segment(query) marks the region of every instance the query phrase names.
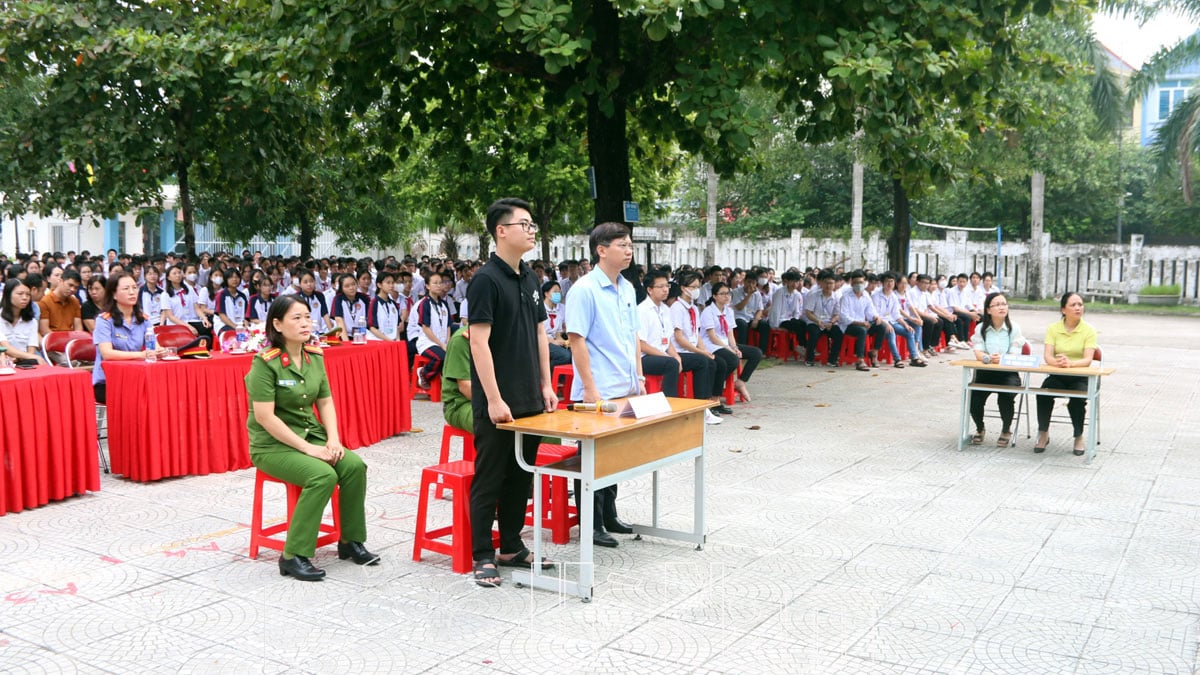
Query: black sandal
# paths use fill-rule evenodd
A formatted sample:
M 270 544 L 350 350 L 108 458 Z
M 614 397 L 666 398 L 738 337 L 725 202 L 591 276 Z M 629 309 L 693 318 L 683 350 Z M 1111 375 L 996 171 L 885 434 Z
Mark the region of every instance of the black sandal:
M 474 567 L 474 578 L 476 585 L 492 588 L 501 586 L 501 577 L 496 566 L 496 561 L 489 559 L 476 561 Z M 492 565 L 492 567 L 484 567 L 487 565 Z
M 531 569 L 533 565 L 533 554 L 526 548 L 524 548 L 508 559 L 497 557 L 495 562 L 499 566 Z M 543 559 L 541 565 L 542 569 L 549 569 L 554 567 L 554 562 Z

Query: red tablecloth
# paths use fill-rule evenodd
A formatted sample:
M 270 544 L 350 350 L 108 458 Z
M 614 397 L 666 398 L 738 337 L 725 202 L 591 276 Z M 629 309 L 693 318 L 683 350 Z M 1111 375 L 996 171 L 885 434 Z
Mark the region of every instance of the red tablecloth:
M 95 405 L 90 372 L 49 366 L 28 370 L 19 370 L 13 375 L 0 377 L 0 513 L 17 512 L 88 491 L 98 491 L 100 487 Z
M 103 363 L 108 384 L 110 464 L 113 472 L 138 481 L 230 471 L 250 467 L 247 429 L 248 401 L 244 379 L 253 355 L 213 354 L 212 359 L 169 362 L 117 361 Z M 343 345 L 325 350 L 325 364 L 337 414 L 340 439 L 347 448 L 359 448 L 412 429 L 406 343 L 371 342 L 365 345 Z

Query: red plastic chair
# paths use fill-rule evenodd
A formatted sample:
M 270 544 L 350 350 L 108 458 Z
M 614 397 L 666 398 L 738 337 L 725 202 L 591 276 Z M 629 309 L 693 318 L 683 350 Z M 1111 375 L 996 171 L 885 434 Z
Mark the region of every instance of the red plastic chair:
M 549 530 L 554 544 L 565 544 L 569 541 L 571 528 L 579 524 L 579 512 L 570 499 L 567 481 L 564 477 L 543 475 L 541 492 L 542 500 L 542 528 Z M 579 449 L 573 445 L 559 445 L 543 443 L 539 445 L 536 462 L 539 467 L 567 459 L 576 455 Z M 526 525 L 531 527 L 534 523 L 532 502 L 526 509 Z
M 72 341 L 92 341 L 92 334 L 85 331 L 51 331 L 42 338 L 41 348 L 43 357 L 48 363 L 70 367 L 70 364 L 58 363 L 51 359 L 51 354 L 61 355 L 64 359 L 67 346 Z
M 413 549 L 413 562 L 421 562 L 422 551 L 430 551 L 450 556 L 454 573 L 469 573 L 472 568 L 472 541 L 470 521 L 470 488 L 474 474 L 474 463 L 469 461 L 457 461 L 424 468 L 422 472 Z M 451 525 L 430 529 L 427 521 L 431 485 L 454 492 Z
M 571 392 L 573 384 L 573 364 L 554 366 L 552 373 L 552 382 L 559 399 L 558 408 L 563 410 L 569 405 Z
M 790 331 L 783 329 L 771 329 L 770 334 L 770 343 L 768 351 L 768 356 L 780 359 L 786 363 L 790 359 L 794 359 L 799 360 L 799 354 L 795 349 L 800 345 L 796 335 Z
M 432 360 L 422 355 L 416 355 L 410 375 L 410 388 L 414 396 L 417 394 L 426 394 L 431 402 L 441 402 L 441 383 L 440 374 L 435 376 L 429 383 L 428 389 L 422 389 L 418 387 L 418 374 L 425 364 L 429 363 Z
M 195 340 L 197 336 L 192 333 L 190 327 L 173 324 L 154 327 L 154 333 L 157 346 L 165 348 L 170 347 L 181 348 Z
M 251 535 L 249 551 L 249 557 L 256 560 L 260 547 L 282 551 L 286 540 L 274 536 L 286 532 L 303 488 L 278 479 L 260 470 L 256 470 L 256 478 L 251 525 Z M 283 484 L 287 490 L 287 519 L 283 522 L 263 528 L 263 510 L 263 487 L 267 482 Z M 337 542 L 340 537 L 340 528 L 339 487 L 335 485 L 331 496 L 332 510 L 332 522 L 321 522 L 316 546 L 321 547 Z
M 452 439 L 457 437 L 462 439 L 462 461 L 474 462 L 476 455 L 472 434 L 447 424 L 443 428 L 438 465 L 448 464 L 451 460 L 450 455 Z M 436 490 L 436 497 L 443 500 L 445 487 L 439 484 Z

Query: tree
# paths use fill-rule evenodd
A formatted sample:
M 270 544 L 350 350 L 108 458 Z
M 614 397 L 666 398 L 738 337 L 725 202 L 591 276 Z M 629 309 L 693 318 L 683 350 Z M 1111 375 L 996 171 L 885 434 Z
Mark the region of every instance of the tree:
M 0 24 L 0 62 L 4 63 L 1 85 L 44 78 L 37 95 L 22 104 L 28 111 L 23 123 L 3 135 L 4 150 L 10 159 L 4 166 L 3 186 L 40 194 L 33 207 L 39 212 L 114 214 L 160 202 L 163 183 L 178 182 L 186 250 L 195 253 L 191 196 L 196 159 L 215 149 L 247 158 L 266 152 L 257 142 L 226 147 L 235 136 L 229 129 L 271 127 L 271 96 L 288 74 L 264 68 L 267 43 L 255 24 L 259 2 L 227 3 L 217 0 L 189 0 L 175 3 L 115 2 L 108 0 L 47 0 L 35 3 L 7 3 Z

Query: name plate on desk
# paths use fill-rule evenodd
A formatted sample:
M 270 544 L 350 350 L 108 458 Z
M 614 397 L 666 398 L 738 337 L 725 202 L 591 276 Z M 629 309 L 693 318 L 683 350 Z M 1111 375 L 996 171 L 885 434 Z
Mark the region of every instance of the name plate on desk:
M 653 415 L 668 413 L 672 411 L 670 403 L 662 392 L 641 396 L 626 398 L 616 414 L 621 417 L 632 417 L 639 419 Z
M 1000 365 L 1007 366 L 1034 368 L 1040 366 L 1040 359 L 1036 356 L 1032 355 L 1006 354 L 1001 356 Z

